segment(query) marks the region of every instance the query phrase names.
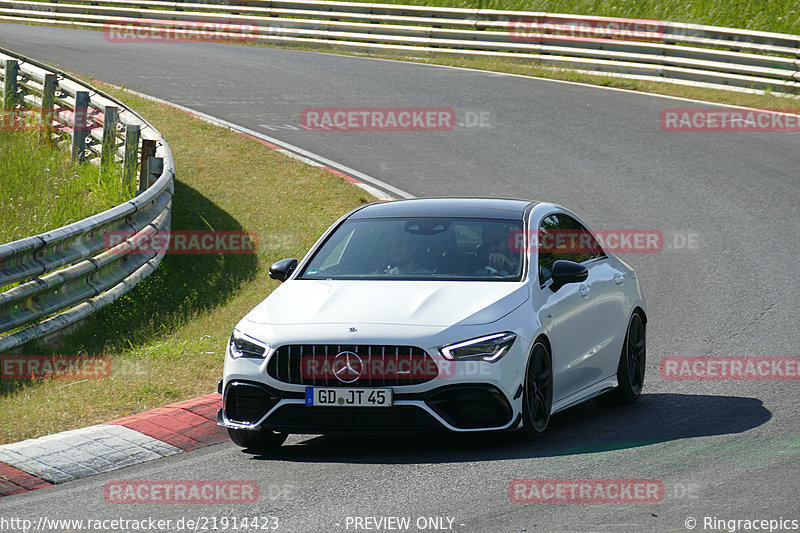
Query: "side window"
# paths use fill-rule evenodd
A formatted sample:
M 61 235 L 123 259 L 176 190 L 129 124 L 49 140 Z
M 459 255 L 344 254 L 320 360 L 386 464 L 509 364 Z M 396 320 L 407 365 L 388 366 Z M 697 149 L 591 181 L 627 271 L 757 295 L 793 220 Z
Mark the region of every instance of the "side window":
M 579 263 L 606 256 L 596 240 L 588 230 L 572 217 L 564 214 L 551 214 L 544 218 L 540 225 L 538 233 L 538 256 L 539 278 L 541 284 L 552 278 L 552 265 L 558 260 L 567 260 Z

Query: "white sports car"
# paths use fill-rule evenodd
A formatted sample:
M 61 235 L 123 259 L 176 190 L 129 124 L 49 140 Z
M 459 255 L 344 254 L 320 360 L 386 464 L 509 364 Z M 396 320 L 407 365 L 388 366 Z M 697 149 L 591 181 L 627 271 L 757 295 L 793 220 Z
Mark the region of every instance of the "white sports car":
M 229 338 L 220 390 L 224 398 L 217 422 L 228 429 L 233 441 L 244 448 L 263 449 L 280 446 L 289 433 L 445 429 L 453 432 L 516 431 L 533 438 L 544 432 L 552 414 L 599 395 L 630 403 L 640 395 L 644 379 L 646 314 L 643 294 L 633 269 L 602 247 L 578 216 L 558 205 L 510 199 L 430 198 L 370 204 L 352 211 L 330 227 L 301 261 L 287 258 L 272 265 L 269 276 L 285 282 L 240 321 Z

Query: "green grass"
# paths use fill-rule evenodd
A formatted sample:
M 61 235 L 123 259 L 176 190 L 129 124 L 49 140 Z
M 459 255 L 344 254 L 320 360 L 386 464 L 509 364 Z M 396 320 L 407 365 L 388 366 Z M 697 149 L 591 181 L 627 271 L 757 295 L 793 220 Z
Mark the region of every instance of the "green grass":
M 514 10 L 631 18 L 639 18 L 690 23 L 793 34 L 800 34 L 800 6 L 796 2 L 783 0 L 579 0 L 382 0 L 378 3 L 486 9 Z M 354 0 L 368 2 L 372 0 Z
M 235 323 L 279 284 L 268 277 L 268 266 L 279 258 L 300 257 L 332 222 L 350 209 L 372 200 L 365 192 L 324 170 L 306 165 L 241 135 L 206 123 L 170 107 L 138 98 L 124 91 L 102 87 L 145 116 L 165 136 L 175 157 L 177 172 L 172 218 L 172 230 L 254 230 L 260 243 L 256 255 L 167 255 L 155 272 L 118 301 L 91 317 L 86 323 L 54 345 L 32 344 L 22 347 L 22 354 L 105 355 L 112 357 L 112 377 L 100 380 L 0 380 L 0 444 L 101 422 L 214 391 L 221 376 L 226 342 Z M 49 201 L 27 207 L 29 215 L 44 212 Z
M 121 170 L 116 168 L 107 168 L 101 177 L 100 168 L 91 164 L 76 164 L 71 162 L 67 151 L 40 142 L 38 132 L 0 131 L 0 244 L 41 233 L 87 217 L 119 204 L 133 197 L 133 186 L 126 190 L 122 187 Z

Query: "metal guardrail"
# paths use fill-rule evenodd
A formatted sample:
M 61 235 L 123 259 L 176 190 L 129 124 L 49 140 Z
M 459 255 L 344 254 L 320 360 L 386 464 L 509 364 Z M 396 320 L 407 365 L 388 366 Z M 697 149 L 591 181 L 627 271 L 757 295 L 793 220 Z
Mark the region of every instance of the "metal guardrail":
M 118 298 L 157 267 L 167 249 L 144 253 L 135 247 L 136 240 L 169 230 L 173 192 L 174 162 L 168 145 L 159 132 L 143 118 L 116 99 L 69 75 L 0 47 L 0 77 L 3 81 L 3 107 L 6 115 L 17 109 L 40 109 L 45 128 L 61 126 L 61 140 L 70 142 L 74 159 L 97 161 L 102 165 L 115 164 L 122 160 L 124 180 L 135 180 L 138 173 L 138 192 L 135 198 L 94 216 L 42 234 L 0 245 L 0 289 L 7 288 L 0 295 L 0 352 L 73 324 Z M 69 113 L 59 113 L 60 124 L 55 123 L 53 109 L 68 108 Z M 64 137 L 64 125 L 70 134 Z
M 739 90 L 768 90 L 778 93 L 800 94 L 800 36 L 662 21 L 622 19 L 548 13 L 306 0 L 221 0 L 202 3 L 149 0 L 106 0 L 98 1 L 62 0 L 55 2 L 28 0 L 0 0 L 0 20 L 40 23 L 106 30 L 106 37 L 124 40 L 125 32 L 150 31 L 173 36 L 208 38 L 208 32 L 224 33 L 232 40 L 256 40 L 277 43 L 324 45 L 351 49 L 396 50 L 412 54 L 452 54 L 502 57 L 534 62 L 545 66 Z M 641 29 L 627 31 L 628 26 Z

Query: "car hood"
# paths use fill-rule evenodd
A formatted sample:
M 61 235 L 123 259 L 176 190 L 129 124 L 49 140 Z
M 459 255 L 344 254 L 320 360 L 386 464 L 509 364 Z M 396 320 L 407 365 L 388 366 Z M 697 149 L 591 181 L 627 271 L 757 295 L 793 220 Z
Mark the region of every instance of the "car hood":
M 393 324 L 431 326 L 472 325 L 494 322 L 512 311 L 529 298 L 528 286 L 520 282 L 390 281 L 291 280 L 284 283 L 247 315 L 246 319 L 254 323 L 269 324 Z

